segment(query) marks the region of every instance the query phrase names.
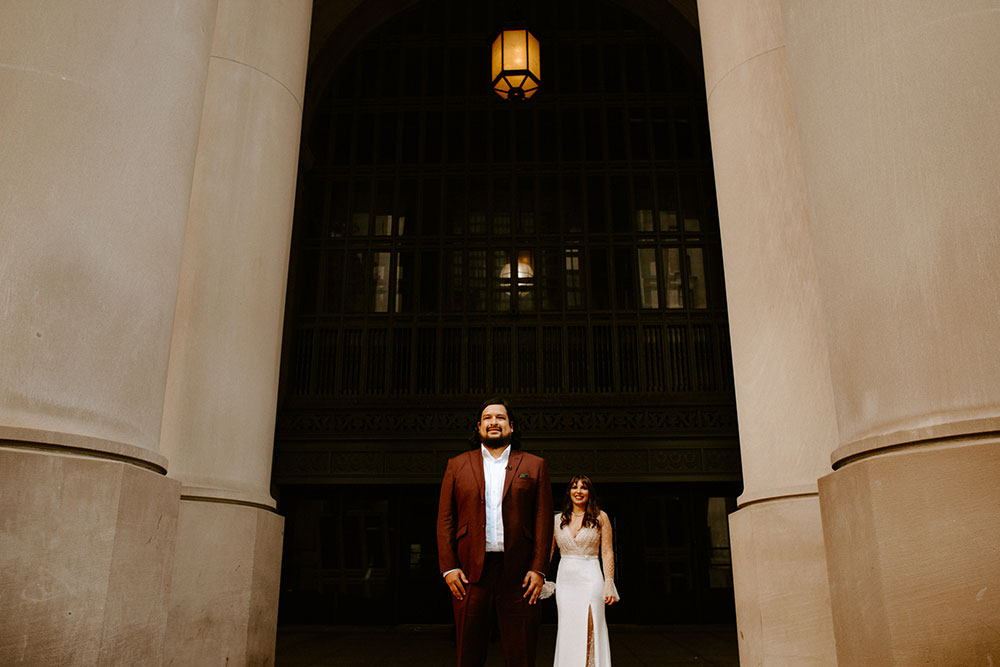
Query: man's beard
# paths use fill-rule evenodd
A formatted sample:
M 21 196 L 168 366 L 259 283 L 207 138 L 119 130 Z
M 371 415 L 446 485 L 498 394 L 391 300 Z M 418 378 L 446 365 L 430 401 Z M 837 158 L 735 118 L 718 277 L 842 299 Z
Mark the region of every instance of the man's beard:
M 501 449 L 510 444 L 512 437 L 512 433 L 496 438 L 482 438 L 482 444 L 489 449 Z

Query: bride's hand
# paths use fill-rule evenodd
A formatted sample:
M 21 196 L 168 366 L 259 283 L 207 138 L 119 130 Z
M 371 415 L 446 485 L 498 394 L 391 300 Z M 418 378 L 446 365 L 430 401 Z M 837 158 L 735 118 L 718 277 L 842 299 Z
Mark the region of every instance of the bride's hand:
M 607 605 L 611 605 L 617 602 L 619 598 L 609 595 L 605 596 L 605 600 L 604 600 Z

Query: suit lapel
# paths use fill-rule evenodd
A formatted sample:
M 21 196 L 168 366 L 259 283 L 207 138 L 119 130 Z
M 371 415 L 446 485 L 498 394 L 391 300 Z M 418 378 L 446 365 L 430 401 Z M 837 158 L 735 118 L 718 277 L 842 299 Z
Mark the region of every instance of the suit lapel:
M 474 478 L 479 490 L 481 501 L 485 502 L 485 487 L 482 454 L 482 449 L 468 451 L 467 459 Z
M 505 476 L 502 495 L 502 498 L 505 498 L 511 485 L 512 481 L 515 477 L 522 459 L 522 453 L 518 450 L 511 449 L 509 456 L 507 470 Z

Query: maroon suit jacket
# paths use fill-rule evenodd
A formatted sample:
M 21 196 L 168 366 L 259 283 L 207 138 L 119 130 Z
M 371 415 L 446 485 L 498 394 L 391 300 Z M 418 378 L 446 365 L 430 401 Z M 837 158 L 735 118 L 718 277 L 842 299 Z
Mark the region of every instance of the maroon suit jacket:
M 548 569 L 553 530 L 553 511 L 551 485 L 545 460 L 540 457 L 513 449 L 509 456 L 501 503 L 504 533 L 504 567 L 516 572 L 537 571 L 544 574 Z M 442 573 L 461 567 L 470 582 L 478 582 L 483 568 L 486 536 L 485 484 L 481 449 L 474 449 L 449 459 L 442 483 L 437 522 L 437 534 L 439 565 Z

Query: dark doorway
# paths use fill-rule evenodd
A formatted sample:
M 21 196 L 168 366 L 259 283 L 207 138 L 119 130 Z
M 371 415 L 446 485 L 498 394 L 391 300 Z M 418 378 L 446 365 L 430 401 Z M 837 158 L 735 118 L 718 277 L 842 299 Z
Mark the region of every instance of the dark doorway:
M 608 616 L 613 623 L 724 622 L 734 615 L 725 517 L 740 489 L 740 466 L 727 315 L 703 76 L 692 56 L 698 28 L 682 16 L 639 17 L 621 4 L 604 0 L 538 0 L 521 6 L 542 44 L 542 87 L 530 101 L 513 105 L 492 94 L 489 76 L 489 45 L 508 17 L 509 5 L 494 0 L 383 0 L 389 19 L 376 18 L 381 2 L 365 2 L 327 37 L 328 43 L 316 44 L 308 75 L 285 328 L 273 478 L 286 528 L 280 618 L 287 623 L 450 623 L 450 604 L 437 570 L 434 531 L 438 484 L 447 459 L 463 449 L 480 399 L 499 392 L 514 402 L 532 450 L 548 459 L 558 497 L 570 473 L 591 473 L 617 526 L 622 590 L 628 601 Z M 636 11 L 659 12 L 671 3 L 635 3 Z
M 451 623 L 451 604 L 438 570 L 434 526 L 439 488 L 431 485 L 368 486 L 334 485 L 283 488 L 281 510 L 286 518 L 280 620 L 283 624 L 387 624 Z M 614 522 L 617 569 L 616 581 L 625 603 L 607 610 L 610 623 L 649 624 L 731 622 L 735 619 L 726 514 L 735 508 L 735 484 L 620 484 L 599 485 L 600 501 Z M 547 622 L 556 622 L 554 603 L 543 608 Z M 557 503 L 562 502 L 563 484 L 552 489 Z M 553 560 L 553 577 L 558 567 L 558 556 Z

